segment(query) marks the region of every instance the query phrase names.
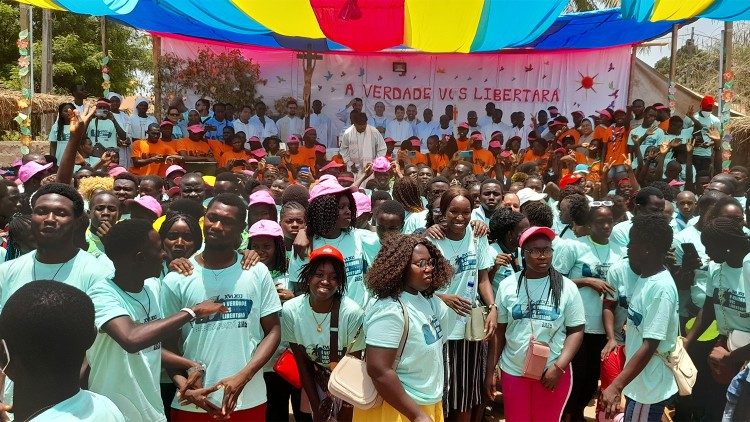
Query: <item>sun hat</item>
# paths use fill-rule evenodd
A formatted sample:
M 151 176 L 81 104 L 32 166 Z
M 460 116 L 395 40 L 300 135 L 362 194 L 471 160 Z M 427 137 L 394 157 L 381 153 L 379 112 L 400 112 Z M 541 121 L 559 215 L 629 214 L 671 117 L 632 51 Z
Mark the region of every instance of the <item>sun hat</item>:
M 253 193 L 249 196 L 249 206 L 257 204 L 262 204 L 275 205 L 275 201 L 268 191 L 264 190 L 260 190 Z
M 274 221 L 270 220 L 259 220 L 251 226 L 248 232 L 250 238 L 260 236 L 283 237 L 282 229 L 278 223 Z
M 519 246 L 521 247 L 532 237 L 539 235 L 545 236 L 548 240 L 552 241 L 556 236 L 554 232 L 550 228 L 546 227 L 536 226 L 532 226 L 523 232 L 519 238 Z
M 367 212 L 371 212 L 372 210 L 371 201 L 369 197 L 363 193 L 357 191 L 352 194 L 355 200 L 356 208 L 357 209 L 356 213 L 358 217 Z
M 375 172 L 381 173 L 385 173 L 389 171 L 390 169 L 390 162 L 384 157 L 376 157 L 372 164 L 372 170 Z
M 134 199 L 134 203 L 154 213 L 158 219 L 162 214 L 162 207 L 160 203 L 156 199 L 149 195 L 143 195 Z
M 188 173 L 187 172 L 184 168 L 178 165 L 174 164 L 170 166 L 169 166 L 166 171 L 165 177 L 168 177 L 171 173 L 176 172 L 181 172 L 184 174 Z
M 343 192 L 350 191 L 350 189 L 340 185 L 335 177 L 331 175 L 324 175 L 320 177 L 320 178 L 318 183 L 310 189 L 309 194 L 309 201 L 311 201 L 318 197 L 325 195 L 337 194 Z
M 37 174 L 51 167 L 53 163 L 42 165 L 34 161 L 30 161 L 21 166 L 18 173 L 18 177 L 22 183 L 25 183 Z
M 533 189 L 528 187 L 520 190 L 516 193 L 519 199 L 519 206 L 521 206 L 528 202 L 535 201 L 541 201 L 547 198 L 547 194 L 537 192 Z
M 309 263 L 317 259 L 326 257 L 335 259 L 343 264 L 344 262 L 344 258 L 342 254 L 339 250 L 334 247 L 330 245 L 325 245 L 321 247 L 316 249 L 311 252 L 309 258 Z

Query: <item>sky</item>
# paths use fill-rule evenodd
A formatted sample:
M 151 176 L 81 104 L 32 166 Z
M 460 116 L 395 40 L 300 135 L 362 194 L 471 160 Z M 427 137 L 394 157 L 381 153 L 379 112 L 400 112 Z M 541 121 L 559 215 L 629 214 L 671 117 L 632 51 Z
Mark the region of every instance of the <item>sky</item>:
M 724 27 L 723 22 L 715 20 L 705 19 L 700 19 L 689 25 L 684 26 L 678 30 L 678 48 L 682 46 L 690 38 L 692 30 L 694 29 L 696 44 L 701 45 L 721 38 L 721 31 Z M 670 53 L 670 49 L 671 33 L 667 33 L 662 37 L 651 42 L 662 42 L 667 43 L 663 46 L 659 47 L 650 47 L 647 49 L 639 49 L 637 57 L 652 66 L 660 59 L 664 57 L 669 57 Z

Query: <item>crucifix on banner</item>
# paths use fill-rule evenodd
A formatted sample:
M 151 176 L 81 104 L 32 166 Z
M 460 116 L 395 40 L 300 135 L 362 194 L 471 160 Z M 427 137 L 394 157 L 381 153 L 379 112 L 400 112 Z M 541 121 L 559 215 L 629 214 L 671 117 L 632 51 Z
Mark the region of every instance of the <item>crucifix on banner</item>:
M 308 51 L 298 53 L 296 57 L 302 61 L 302 66 L 304 74 L 303 100 L 304 108 L 304 115 L 305 127 L 309 127 L 310 122 L 311 104 L 311 94 L 312 78 L 316 66 L 316 62 L 323 59 L 322 55 L 312 52 L 311 45 L 308 45 Z

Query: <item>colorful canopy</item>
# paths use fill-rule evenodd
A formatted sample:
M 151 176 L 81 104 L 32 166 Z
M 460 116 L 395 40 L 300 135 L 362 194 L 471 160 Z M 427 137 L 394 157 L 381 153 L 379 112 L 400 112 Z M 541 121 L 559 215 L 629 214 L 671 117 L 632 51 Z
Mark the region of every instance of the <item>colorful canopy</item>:
M 727 21 L 750 20 L 750 1 L 745 0 L 622 0 L 622 13 L 625 18 L 633 19 L 639 22 L 652 21 L 671 21 L 698 18 L 706 18 Z
M 659 36 L 670 30 L 671 23 L 621 18 L 619 9 L 560 15 L 567 4 L 566 0 L 399 0 L 95 0 L 17 0 L 35 6 L 98 16 L 106 16 L 136 28 L 162 34 L 257 46 L 303 50 L 372 52 L 390 49 L 409 50 L 431 53 L 457 53 L 492 52 L 509 48 L 530 48 L 547 50 L 597 48 L 636 43 Z M 629 4 L 654 2 L 646 0 L 630 0 Z M 712 2 L 708 0 L 695 0 L 695 2 Z M 659 4 L 673 1 L 660 0 Z

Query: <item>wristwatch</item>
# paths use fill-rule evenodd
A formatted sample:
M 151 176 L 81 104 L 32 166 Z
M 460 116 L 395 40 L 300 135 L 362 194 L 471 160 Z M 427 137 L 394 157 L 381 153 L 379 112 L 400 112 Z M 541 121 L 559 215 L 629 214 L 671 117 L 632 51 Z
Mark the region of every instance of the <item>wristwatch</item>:
M 187 374 L 190 375 L 195 372 L 200 372 L 205 373 L 206 371 L 206 366 L 204 363 L 200 362 L 195 362 L 198 364 L 187 369 Z

